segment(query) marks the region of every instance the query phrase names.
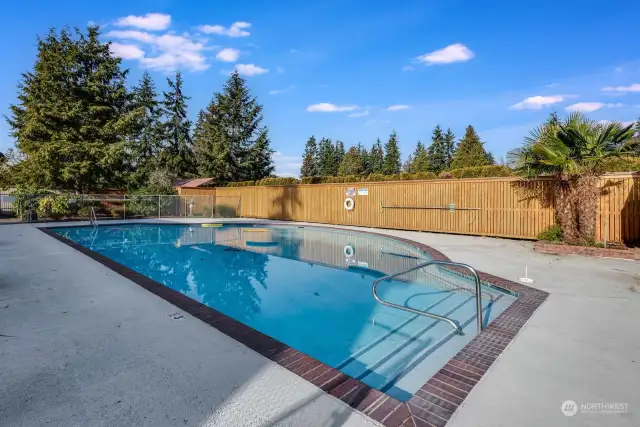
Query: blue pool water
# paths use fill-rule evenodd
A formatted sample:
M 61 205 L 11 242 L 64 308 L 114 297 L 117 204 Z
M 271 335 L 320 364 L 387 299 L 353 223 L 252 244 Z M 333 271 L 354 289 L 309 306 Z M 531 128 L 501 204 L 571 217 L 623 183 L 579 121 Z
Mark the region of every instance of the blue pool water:
M 357 232 L 322 229 L 317 227 L 226 225 L 220 228 L 204 228 L 196 224 L 191 226 L 177 225 L 102 225 L 95 229 L 89 227 L 53 229 L 56 233 L 93 250 L 258 330 L 341 371 L 401 400 L 406 400 L 476 335 L 474 284 L 470 280 L 433 266 L 378 285 L 379 295 L 389 301 L 453 318 L 464 328 L 465 336 L 456 335 L 448 323 L 439 321 L 381 305 L 372 296 L 371 285 L 376 278 L 403 270 L 429 259 L 428 255 L 414 247 L 394 240 Z M 485 325 L 492 321 L 517 298 L 491 288 L 482 290 Z

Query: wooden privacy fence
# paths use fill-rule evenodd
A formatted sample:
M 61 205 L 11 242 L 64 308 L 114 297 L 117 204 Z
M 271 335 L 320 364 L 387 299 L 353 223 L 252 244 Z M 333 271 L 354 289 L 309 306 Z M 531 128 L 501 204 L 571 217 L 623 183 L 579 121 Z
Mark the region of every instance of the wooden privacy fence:
M 554 213 L 550 179 L 545 178 L 523 181 L 516 178 L 483 178 L 479 179 L 466 179 L 338 184 L 321 184 L 286 186 L 228 187 L 198 189 L 180 189 L 181 196 L 213 194 L 220 198 L 235 196 L 240 198 L 240 216 L 247 217 L 302 221 L 322 223 L 503 237 L 533 239 L 542 231 L 554 223 Z M 601 193 L 597 218 L 596 240 L 633 242 L 640 240 L 640 174 L 607 174 L 600 179 Z M 343 203 L 348 196 L 355 201 L 353 211 L 346 210 Z

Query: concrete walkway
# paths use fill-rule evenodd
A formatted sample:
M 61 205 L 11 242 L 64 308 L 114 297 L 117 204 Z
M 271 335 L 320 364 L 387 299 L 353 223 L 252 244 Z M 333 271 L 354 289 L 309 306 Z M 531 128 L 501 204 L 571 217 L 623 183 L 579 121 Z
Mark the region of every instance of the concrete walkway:
M 60 425 L 239 426 L 355 426 L 376 425 L 340 402 L 189 315 L 178 321 L 169 318 L 175 307 L 61 243 L 26 225 L 0 225 L 0 335 L 0 357 L 0 426 Z M 532 252 L 530 243 L 497 239 L 385 230 L 376 231 L 427 243 L 456 261 L 468 263 L 483 271 L 513 280 L 523 276 L 526 264 L 535 286 L 552 294 L 506 351 L 500 357 L 450 421 L 449 426 L 640 426 L 640 341 L 637 326 L 640 321 L 640 263 L 620 260 L 545 255 Z M 561 411 L 561 404 L 568 399 L 578 403 L 627 403 L 626 414 L 583 414 L 567 417 Z

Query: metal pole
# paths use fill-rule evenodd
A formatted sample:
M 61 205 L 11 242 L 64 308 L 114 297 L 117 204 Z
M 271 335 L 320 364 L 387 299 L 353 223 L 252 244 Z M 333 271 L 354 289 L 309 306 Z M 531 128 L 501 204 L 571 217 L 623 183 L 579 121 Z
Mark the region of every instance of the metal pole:
M 127 194 L 123 195 L 123 219 L 127 220 L 126 219 L 126 195 Z
M 159 195 L 158 196 L 158 217 L 160 220 L 161 216 L 161 197 L 163 196 Z

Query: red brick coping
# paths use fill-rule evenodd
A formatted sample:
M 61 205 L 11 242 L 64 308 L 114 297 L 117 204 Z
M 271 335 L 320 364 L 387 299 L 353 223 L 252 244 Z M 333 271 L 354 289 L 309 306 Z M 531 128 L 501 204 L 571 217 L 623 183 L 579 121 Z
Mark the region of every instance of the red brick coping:
M 563 244 L 558 244 L 546 242 L 534 242 L 534 250 L 538 252 L 552 254 L 573 254 L 596 257 L 611 258 L 616 258 L 632 260 L 640 260 L 640 251 L 625 249 L 604 248 L 596 247 L 575 246 Z
M 515 301 L 431 378 L 406 402 L 402 402 L 240 322 L 194 300 L 102 255 L 63 237 L 50 229 L 57 227 L 39 229 L 52 237 L 70 246 L 127 278 L 186 312 L 208 324 L 344 402 L 353 408 L 388 427 L 444 427 L 454 413 L 474 387 L 547 297 L 548 293 L 485 273 L 477 272 L 482 280 L 520 296 Z M 378 233 L 340 229 L 335 227 L 310 226 L 304 228 L 320 228 L 371 234 L 407 243 L 420 249 L 436 260 L 449 260 L 444 254 L 426 245 L 406 239 Z M 224 224 L 254 225 L 263 226 L 292 225 L 285 222 L 233 222 Z M 166 223 L 155 223 L 155 225 L 170 225 Z

